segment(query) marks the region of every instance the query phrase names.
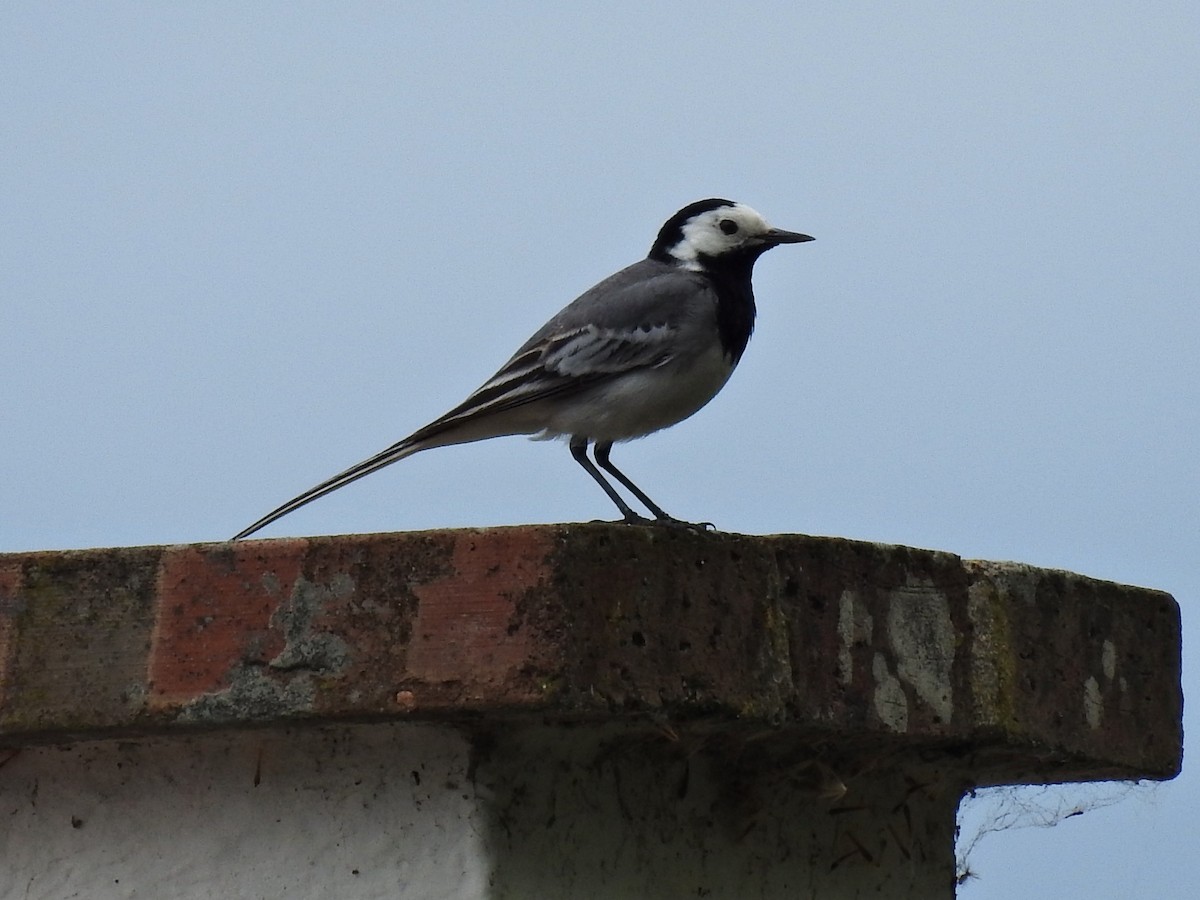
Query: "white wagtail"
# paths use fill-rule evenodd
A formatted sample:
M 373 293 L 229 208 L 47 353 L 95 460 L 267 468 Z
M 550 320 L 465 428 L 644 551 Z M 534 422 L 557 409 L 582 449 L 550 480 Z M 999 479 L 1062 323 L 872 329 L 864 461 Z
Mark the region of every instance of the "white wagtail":
M 756 313 L 751 280 L 754 262 L 776 245 L 814 240 L 810 236 L 775 228 L 750 207 L 723 199 L 706 199 L 684 207 L 664 223 L 646 258 L 603 280 L 554 316 L 489 380 L 454 409 L 395 444 L 292 499 L 234 536 L 240 540 L 309 502 L 422 450 L 514 434 L 568 439 L 571 454 L 615 503 L 626 523 L 688 525 L 668 515 L 609 460 L 613 443 L 641 437 L 687 419 L 710 401 L 725 384 L 742 355 L 752 332 Z M 656 517 L 653 521 L 637 514 L 597 469 L 596 464 L 628 489 Z M 595 464 L 586 455 L 592 444 Z

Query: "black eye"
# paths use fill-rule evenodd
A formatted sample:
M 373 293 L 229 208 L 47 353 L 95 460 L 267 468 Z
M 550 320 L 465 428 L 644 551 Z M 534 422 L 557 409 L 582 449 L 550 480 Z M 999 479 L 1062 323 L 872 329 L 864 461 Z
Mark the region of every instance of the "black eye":
M 737 233 L 739 227 L 737 223 L 730 219 L 724 219 L 720 221 L 719 226 L 723 233 L 727 235 L 732 235 Z

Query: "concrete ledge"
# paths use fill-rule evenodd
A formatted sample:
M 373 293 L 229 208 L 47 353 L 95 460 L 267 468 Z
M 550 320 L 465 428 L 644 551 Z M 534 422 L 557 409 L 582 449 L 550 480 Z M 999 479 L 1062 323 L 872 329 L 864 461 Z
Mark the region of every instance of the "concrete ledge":
M 411 533 L 0 555 L 0 743 L 8 746 L 310 721 L 421 720 L 487 726 L 502 723 L 648 723 L 669 733 L 769 732 L 844 756 L 864 749 L 932 747 L 961 759 L 965 784 L 1168 777 L 1178 773 L 1182 753 L 1179 609 L 1169 595 L 1016 564 L 963 561 L 952 554 L 815 537 L 706 535 L 596 524 Z

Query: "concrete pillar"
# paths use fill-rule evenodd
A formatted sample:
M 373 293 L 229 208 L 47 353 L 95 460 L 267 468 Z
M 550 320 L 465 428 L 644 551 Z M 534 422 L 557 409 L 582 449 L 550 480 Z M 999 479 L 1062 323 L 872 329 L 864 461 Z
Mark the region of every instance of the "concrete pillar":
M 0 898 L 65 896 L 514 898 L 953 897 L 955 808 L 964 791 L 979 785 L 1174 776 L 1182 753 L 1178 606 L 1165 594 L 1020 565 L 964 561 L 950 554 L 824 538 L 686 534 L 654 529 L 586 524 L 0 556 L 0 870 Z

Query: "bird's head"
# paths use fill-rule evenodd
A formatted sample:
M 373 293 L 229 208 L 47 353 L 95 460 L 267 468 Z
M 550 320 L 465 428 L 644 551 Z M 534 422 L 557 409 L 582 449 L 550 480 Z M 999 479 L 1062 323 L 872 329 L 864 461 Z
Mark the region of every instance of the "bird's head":
M 810 236 L 773 227 L 757 212 L 748 206 L 728 200 L 714 198 L 695 202 L 678 211 L 662 226 L 649 254 L 649 258 L 699 271 L 721 261 L 751 263 L 767 250 L 784 243 L 798 243 L 814 240 Z

